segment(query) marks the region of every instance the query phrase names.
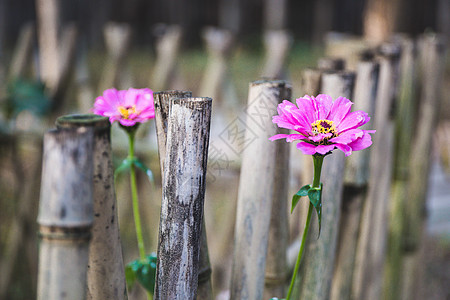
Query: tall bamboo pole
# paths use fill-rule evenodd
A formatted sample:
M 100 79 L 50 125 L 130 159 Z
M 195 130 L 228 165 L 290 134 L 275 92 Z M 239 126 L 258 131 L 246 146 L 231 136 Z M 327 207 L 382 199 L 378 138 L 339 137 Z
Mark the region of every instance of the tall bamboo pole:
M 39 213 L 38 217 L 39 229 L 41 237 L 39 261 L 38 288 L 37 299 L 50 300 L 63 298 L 70 299 L 84 299 L 86 295 L 86 275 L 88 263 L 88 251 L 91 227 L 93 220 L 93 189 L 92 185 L 93 159 L 92 155 L 93 143 L 93 136 L 92 131 L 83 129 L 65 129 L 49 131 L 44 138 L 44 155 Z
M 154 94 L 155 102 L 155 116 L 160 162 L 162 177 L 164 176 L 164 160 L 166 151 L 167 133 L 167 124 L 170 117 L 169 112 L 174 100 L 178 98 L 192 97 L 192 92 L 188 91 L 178 91 L 174 90 L 172 91 L 168 91 L 158 92 Z M 202 223 L 202 235 L 200 252 L 198 282 L 197 299 L 202 300 L 202 299 L 207 300 L 212 299 L 211 270 L 208 249 L 205 220 L 203 216 Z
M 110 135 L 111 124 L 107 118 L 94 115 L 69 115 L 58 118 L 56 124 L 58 129 L 69 128 L 81 130 L 86 129 L 92 129 L 94 134 L 93 157 L 93 180 L 94 222 L 92 228 L 92 235 L 89 250 L 89 255 L 87 279 L 87 299 L 126 299 L 126 286 L 117 212 L 117 205 L 114 187 L 114 172 L 112 164 L 112 159 Z
M 281 132 L 287 133 L 287 130 L 279 130 L 272 122 L 272 116 L 276 114 L 277 105 L 287 96 L 290 87 L 285 81 L 258 81 L 250 83 L 248 100 L 245 138 L 255 137 L 253 141 L 244 149 L 242 161 L 238 198 L 231 284 L 231 299 L 259 299 L 263 298 L 264 277 L 272 202 L 272 198 L 275 194 L 275 180 L 284 180 L 276 177 L 276 162 L 282 158 L 277 158 L 282 152 L 277 149 L 277 143 L 270 142 L 269 137 Z
M 195 299 L 197 295 L 199 268 L 199 261 L 202 231 L 203 207 L 205 188 L 206 171 L 212 99 L 208 98 L 179 98 L 174 100 L 169 112 L 167 128 L 166 157 L 164 161 L 163 194 L 159 235 L 157 274 L 156 278 L 155 299 Z
M 398 45 L 393 43 L 383 44 L 380 52 L 380 72 L 373 126 L 377 131 L 373 137 L 373 145 L 371 149 L 369 182 L 366 203 L 364 207 L 356 257 L 356 262 L 352 292 L 352 298 L 357 299 L 377 299 L 381 298 L 382 282 L 387 240 L 387 226 L 388 210 L 390 199 L 394 144 L 394 130 L 393 113 L 394 101 L 396 97 L 399 68 L 400 49 Z
M 345 299 L 350 299 L 355 261 L 356 250 L 359 233 L 362 209 L 366 195 L 369 170 L 370 148 L 363 151 L 355 152 L 346 160 L 346 169 L 344 181 L 344 185 L 343 200 L 341 210 L 341 217 L 337 257 L 333 277 L 331 295 L 330 299 L 336 300 Z M 361 110 L 366 112 L 372 117 L 374 113 L 378 79 L 379 65 L 372 59 L 366 60 L 363 58 L 358 64 L 357 69 L 357 73 L 353 98 L 351 99 L 354 103 L 352 111 Z M 363 129 L 371 129 L 372 121 L 368 124 L 364 125 Z

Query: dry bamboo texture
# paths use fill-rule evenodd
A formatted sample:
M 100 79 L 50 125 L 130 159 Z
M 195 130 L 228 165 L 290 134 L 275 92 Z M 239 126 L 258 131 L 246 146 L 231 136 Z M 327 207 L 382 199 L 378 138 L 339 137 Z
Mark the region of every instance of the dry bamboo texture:
M 289 180 L 287 180 L 289 173 L 289 160 L 290 144 L 279 142 L 275 144 L 275 170 L 272 195 L 271 199 L 272 203 L 269 232 L 267 253 L 265 273 L 265 282 L 263 299 L 269 299 L 275 296 L 284 298 L 286 290 L 286 282 L 288 278 L 287 265 L 287 250 L 289 235 L 288 209 L 287 204 L 288 194 L 287 196 Z M 282 100 L 291 100 L 291 88 L 286 85 L 282 91 Z
M 399 69 L 400 47 L 394 43 L 387 43 L 380 48 L 380 72 L 373 126 L 377 131 L 373 136 L 373 145 L 371 149 L 369 182 L 366 201 L 361 219 L 361 227 L 357 250 L 352 293 L 354 299 L 380 299 L 381 295 L 383 278 L 383 269 L 386 255 L 387 235 L 388 230 L 387 225 L 389 202 L 391 191 L 391 186 L 394 146 L 394 133 L 393 110 L 394 103 L 397 93 L 397 84 Z
M 166 152 L 167 130 L 167 123 L 168 123 L 170 108 L 173 104 L 173 101 L 178 98 L 184 98 L 191 97 L 192 93 L 189 91 L 174 91 L 168 91 L 158 92 L 154 94 L 155 102 L 155 116 L 160 162 L 161 174 L 162 172 L 162 179 L 164 175 L 164 160 Z M 197 299 L 202 300 L 202 299 L 207 300 L 212 299 L 211 269 L 209 257 L 205 221 L 204 216 L 202 219 L 202 235 L 200 253 L 199 263 L 198 280 Z
M 272 122 L 272 116 L 276 114 L 277 105 L 289 96 L 291 88 L 285 81 L 257 81 L 250 84 L 248 99 L 245 140 L 252 140 L 244 150 L 243 154 L 238 196 L 237 211 L 231 285 L 231 299 L 262 299 L 263 295 L 264 279 L 271 213 L 272 199 L 275 195 L 286 195 L 284 191 L 276 191 L 275 188 L 282 187 L 278 181 L 286 179 L 277 174 L 277 163 L 282 161 L 280 155 L 288 150 L 279 150 L 277 143 L 272 143 L 268 138 L 278 133 L 284 133 L 288 131 L 278 129 Z
M 41 238 L 39 260 L 38 286 L 37 299 L 85 299 L 86 293 L 86 279 L 90 233 L 93 221 L 93 186 L 92 182 L 93 168 L 93 136 L 92 131 L 84 129 L 64 129 L 49 131 L 44 138 L 44 152 L 40 202 L 38 220 Z
M 202 234 L 202 222 L 208 148 L 212 98 L 179 98 L 174 100 L 170 108 L 167 129 L 166 156 L 164 161 L 163 194 L 159 235 L 157 271 L 155 293 L 155 299 L 196 299 L 198 282 L 199 267 L 200 245 Z
M 110 135 L 110 130 L 111 126 L 108 118 L 92 115 L 68 115 L 57 119 L 56 124 L 58 129 L 68 128 L 81 130 L 84 129 L 92 129 L 94 134 L 93 149 L 93 198 L 94 220 L 92 228 L 92 235 L 89 248 L 89 255 L 87 279 L 87 292 L 86 299 L 126 299 L 126 285 L 118 222 L 116 197 L 114 187 L 114 173 L 112 163 L 112 159 Z
M 419 41 L 420 64 L 421 82 L 422 90 L 420 96 L 419 112 L 417 117 L 416 134 L 414 138 L 411 155 L 410 166 L 409 200 L 406 212 L 407 217 L 405 234 L 406 236 L 405 262 L 403 268 L 403 274 L 405 274 L 405 282 L 403 288 L 401 299 L 418 299 L 418 287 L 421 279 L 420 272 L 422 268 L 419 244 L 423 241 L 423 231 L 425 212 L 425 203 L 428 184 L 428 177 L 430 166 L 432 139 L 433 134 L 436 130 L 437 120 L 441 98 L 440 92 L 441 90 L 445 63 L 446 45 L 443 36 L 430 34 L 432 35 L 423 35 Z
M 370 148 L 362 151 L 354 152 L 351 156 L 346 159 L 346 168 L 345 173 L 343 199 L 341 209 L 341 214 L 338 245 L 330 299 L 336 300 L 345 299 L 351 299 L 351 291 L 356 250 L 359 232 L 362 209 L 366 195 L 369 171 Z M 357 74 L 353 96 L 351 99 L 354 103 L 352 111 L 363 110 L 373 117 L 374 113 L 379 69 L 378 63 L 373 60 L 362 59 L 357 66 Z M 363 129 L 371 129 L 372 121 L 363 127 Z
M 287 57 L 293 41 L 293 38 L 291 34 L 285 30 L 267 30 L 264 34 L 264 40 L 266 55 L 264 68 L 262 73 L 262 77 L 274 79 L 287 79 L 288 76 L 286 66 Z
M 300 268 L 300 275 L 297 280 L 299 288 L 296 299 L 329 299 L 337 241 L 338 235 L 343 186 L 344 164 L 344 155 L 336 151 L 330 156 L 325 158 L 324 165 L 322 172 L 323 191 L 322 202 L 322 228 L 320 237 L 318 240 L 318 221 L 315 213 L 312 219 L 312 226 L 306 240 L 304 260 Z M 354 78 L 354 72 L 331 72 L 322 74 L 320 91 L 334 98 L 341 96 L 351 96 L 353 90 Z

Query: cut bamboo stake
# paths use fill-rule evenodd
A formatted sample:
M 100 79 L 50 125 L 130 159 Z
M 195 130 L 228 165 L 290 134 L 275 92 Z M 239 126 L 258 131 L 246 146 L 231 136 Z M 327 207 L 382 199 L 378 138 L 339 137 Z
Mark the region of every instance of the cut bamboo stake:
M 330 299 L 334 300 L 347 299 L 351 299 L 351 291 L 356 250 L 359 232 L 362 209 L 366 195 L 369 171 L 370 148 L 362 151 L 353 152 L 351 156 L 346 159 L 346 169 L 344 181 L 344 187 L 343 200 L 341 210 L 341 215 L 337 255 L 333 277 L 331 295 Z M 361 110 L 367 112 L 369 116 L 373 116 L 374 112 L 378 79 L 379 66 L 377 62 L 363 59 L 358 65 L 353 99 L 354 103 L 352 110 L 354 111 Z M 372 129 L 373 123 L 364 125 L 363 129 Z
M 159 155 L 160 159 L 161 177 L 164 178 L 164 160 L 166 153 L 167 129 L 167 122 L 170 117 L 169 112 L 174 100 L 177 98 L 184 98 L 193 96 L 191 91 L 164 91 L 162 92 L 158 92 L 154 94 L 155 104 L 155 121 L 157 133 Z M 198 282 L 197 299 L 201 300 L 203 299 L 207 300 L 212 299 L 211 270 L 209 257 L 205 223 L 205 219 L 203 216 L 202 223 L 202 235 L 200 252 Z
M 344 167 L 344 155 L 336 150 L 332 155 L 326 158 L 324 164 L 322 180 L 324 186 L 322 200 L 322 227 L 320 239 L 318 235 L 317 217 L 315 216 L 312 221 L 315 225 L 311 227 L 306 243 L 305 258 L 301 267 L 299 279 L 300 285 L 300 299 L 314 299 L 321 300 L 329 299 L 337 241 L 339 229 L 340 212 L 342 199 Z M 321 83 L 321 92 L 329 95 L 335 99 L 339 96 L 349 96 L 352 94 L 354 79 L 354 73 L 348 72 L 333 72 L 322 74 Z
M 89 257 L 87 279 L 87 299 L 126 299 L 126 285 L 117 214 L 117 206 L 114 187 L 114 173 L 112 163 L 112 158 L 110 136 L 110 130 L 111 126 L 109 120 L 106 118 L 94 115 L 68 115 L 57 119 L 56 124 L 58 129 L 67 128 L 77 129 L 79 130 L 92 128 L 94 136 L 93 154 L 93 197 L 94 221 L 92 229 L 92 236 L 89 248 Z
M 373 127 L 377 131 L 373 136 L 373 144 L 371 148 L 369 183 L 366 201 L 361 219 L 361 226 L 356 257 L 357 262 L 355 267 L 352 294 L 354 299 L 380 299 L 382 287 L 383 270 L 385 259 L 387 236 L 387 223 L 390 195 L 393 160 L 394 142 L 393 106 L 397 91 L 397 82 L 399 71 L 398 67 L 400 54 L 400 49 L 398 44 L 383 44 L 380 50 L 380 70 L 379 81 Z
M 319 69 L 326 71 L 326 70 L 337 71 L 343 71 L 345 68 L 346 61 L 342 58 L 334 57 L 325 57 L 319 59 L 317 65 Z
M 167 128 L 166 157 L 164 161 L 163 194 L 159 235 L 157 276 L 156 276 L 155 299 L 195 299 L 197 294 L 199 267 L 199 261 L 204 197 L 211 111 L 212 98 L 179 98 L 174 100 L 169 112 Z
M 281 297 L 285 297 L 286 287 L 286 283 L 288 279 L 287 264 L 287 250 L 289 235 L 289 225 L 287 201 L 288 195 L 287 196 L 289 182 L 288 178 L 289 172 L 289 143 L 276 142 L 275 171 L 273 185 L 272 204 L 270 220 L 265 276 L 265 286 L 263 299 L 269 299 L 274 296 Z M 291 101 L 291 90 L 290 86 L 285 86 L 283 91 L 282 99 Z
M 92 155 L 93 143 L 93 136 L 92 131 L 84 129 L 72 130 L 56 130 L 48 132 L 44 138 L 44 153 L 40 203 L 38 219 L 42 239 L 40 245 L 38 287 L 37 299 L 45 300 L 60 299 L 64 297 L 68 299 L 85 299 L 86 291 L 86 278 L 90 232 L 93 220 L 93 190 L 92 185 L 93 159 Z
M 264 283 L 264 277 L 272 202 L 272 198 L 275 194 L 275 181 L 285 179 L 276 177 L 276 163 L 282 158 L 277 158 L 283 151 L 277 152 L 278 146 L 267 138 L 281 132 L 287 133 L 287 130 L 280 130 L 272 122 L 272 116 L 276 114 L 277 105 L 290 94 L 290 87 L 285 81 L 257 81 L 251 83 L 249 89 L 245 139 L 255 138 L 244 150 L 243 155 L 238 196 L 237 213 L 231 284 L 230 299 L 262 299 Z
M 11 65 L 9 69 L 8 76 L 9 79 L 19 78 L 24 76 L 26 69 L 29 64 L 31 57 L 33 47 L 35 27 L 33 23 L 27 23 L 21 28 L 16 46 L 14 50 L 14 54 L 11 61 Z
M 108 57 L 105 66 L 103 70 L 99 87 L 99 95 L 106 89 L 119 86 L 121 73 L 122 73 L 125 66 L 125 62 L 130 46 L 132 33 L 131 28 L 128 24 L 110 22 L 105 25 L 104 32 L 105 43 L 108 53 Z
M 274 79 L 287 79 L 288 76 L 286 66 L 286 62 L 293 40 L 292 35 L 285 30 L 267 30 L 264 34 L 264 40 L 266 56 L 265 61 L 265 65 L 262 73 L 262 77 Z
M 177 65 L 177 60 L 181 44 L 182 36 L 182 28 L 177 25 L 166 26 L 164 33 L 159 38 L 156 44 L 156 51 L 157 59 L 154 68 L 151 85 L 154 90 L 163 90 L 169 88 L 176 88 L 180 85 L 182 85 L 182 80 L 178 71 L 176 73 Z
M 403 294 L 402 298 L 417 299 L 417 290 L 420 283 L 421 256 L 419 252 L 419 246 L 423 236 L 424 216 L 424 211 L 428 182 L 428 178 L 430 166 L 432 139 L 433 134 L 436 130 L 437 120 L 441 98 L 441 90 L 445 63 L 446 45 L 442 36 L 431 34 L 422 36 L 419 45 L 422 90 L 416 132 L 413 143 L 410 166 L 411 172 L 409 191 L 409 200 L 406 212 L 407 216 L 405 233 L 406 237 L 406 251 L 410 252 L 405 259 L 404 271 L 406 284 L 402 289 L 408 294 Z M 413 272 L 405 272 L 409 270 Z
M 414 133 L 414 125 L 416 106 L 414 91 L 416 85 L 415 70 L 415 46 L 413 40 L 404 37 L 400 37 L 399 42 L 402 48 L 402 55 L 400 65 L 400 89 L 398 105 L 395 118 L 395 134 L 396 138 L 395 147 L 395 156 L 392 189 L 392 195 L 389 220 L 388 248 L 387 250 L 383 289 L 383 299 L 388 299 L 395 300 L 400 299 L 402 276 L 401 272 L 403 260 L 402 253 L 404 249 L 404 235 L 405 211 L 407 208 L 408 199 L 409 164 L 412 142 L 412 137 Z

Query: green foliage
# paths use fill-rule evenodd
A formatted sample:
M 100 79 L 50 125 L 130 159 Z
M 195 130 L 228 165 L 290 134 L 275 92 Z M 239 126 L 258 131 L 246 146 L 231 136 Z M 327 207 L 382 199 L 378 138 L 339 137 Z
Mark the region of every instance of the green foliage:
M 39 116 L 47 114 L 51 108 L 51 101 L 45 92 L 45 88 L 44 84 L 38 81 L 34 81 L 22 79 L 19 78 L 14 80 L 8 84 L 7 90 L 6 109 L 9 116 L 14 117 L 22 111 L 27 110 Z
M 321 183 L 319 187 L 313 187 L 310 185 L 306 185 L 300 188 L 300 190 L 293 196 L 292 200 L 291 209 L 291 214 L 297 205 L 301 197 L 306 196 L 308 196 L 309 200 L 313 205 L 315 207 L 318 218 L 319 230 L 319 235 L 320 237 L 321 226 L 322 204 L 322 190 L 323 184 Z
M 116 169 L 114 174 L 115 178 L 121 173 L 130 169 L 131 165 L 133 165 L 142 171 L 146 174 L 153 188 L 154 184 L 154 179 L 152 171 L 140 160 L 138 158 L 134 157 L 133 158 L 127 157 L 128 158 L 124 159 L 117 169 Z
M 155 282 L 156 278 L 156 267 L 157 257 L 155 253 L 151 253 L 143 260 L 138 259 L 131 262 L 126 265 L 125 270 L 125 274 L 127 286 L 128 289 L 131 290 L 136 282 L 136 280 L 149 292 L 152 294 L 154 293 Z

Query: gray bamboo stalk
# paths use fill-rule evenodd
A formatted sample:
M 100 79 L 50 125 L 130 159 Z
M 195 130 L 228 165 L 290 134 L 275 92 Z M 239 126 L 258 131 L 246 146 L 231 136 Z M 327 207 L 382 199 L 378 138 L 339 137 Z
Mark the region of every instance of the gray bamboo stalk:
M 104 26 L 104 34 L 105 42 L 108 53 L 108 57 L 105 66 L 103 70 L 99 87 L 99 93 L 103 92 L 106 89 L 113 87 L 118 86 L 120 82 L 120 76 L 123 71 L 126 59 L 130 46 L 132 33 L 131 28 L 128 24 L 109 22 Z
M 87 278 L 87 299 L 126 299 L 126 286 L 117 212 L 117 205 L 114 187 L 114 172 L 112 164 L 112 159 L 110 135 L 111 124 L 107 118 L 94 115 L 69 115 L 58 118 L 56 122 L 57 128 L 71 128 L 80 130 L 85 129 L 92 129 L 94 134 L 93 157 L 93 200 L 94 220 L 92 230 L 92 236 L 89 248 L 89 256 Z
M 196 299 L 197 293 L 199 267 L 200 245 L 202 234 L 202 222 L 208 148 L 212 98 L 179 98 L 174 100 L 169 112 L 167 127 L 166 155 L 164 162 L 163 191 L 159 237 L 157 271 L 155 293 L 155 299 Z
M 261 299 L 263 296 L 264 278 L 271 212 L 272 198 L 274 194 L 277 157 L 283 152 L 277 152 L 277 143 L 270 142 L 269 137 L 281 132 L 286 133 L 286 130 L 279 130 L 272 122 L 272 116 L 276 114 L 277 105 L 289 94 L 290 87 L 285 81 L 258 81 L 250 83 L 248 101 L 245 140 L 255 138 L 244 150 L 243 154 L 238 196 L 237 213 L 231 282 L 230 299 Z M 263 106 L 267 110 L 260 110 Z
M 322 198 L 322 229 L 320 238 L 318 240 L 318 221 L 316 215 L 312 220 L 313 224 L 307 238 L 303 264 L 300 269 L 300 274 L 298 282 L 300 283 L 299 295 L 301 299 L 313 299 L 324 300 L 329 298 L 337 245 L 342 198 L 344 167 L 344 156 L 339 152 L 335 151 L 333 154 L 325 159 L 324 166 L 322 173 L 322 181 L 324 186 Z M 321 83 L 321 92 L 329 95 L 334 98 L 341 96 L 345 96 L 350 97 L 353 91 L 354 73 L 350 72 L 331 72 L 322 74 Z
M 397 84 L 399 69 L 400 48 L 397 44 L 387 43 L 380 50 L 380 72 L 373 126 L 377 131 L 373 136 L 373 143 L 371 149 L 369 183 L 366 201 L 362 215 L 360 234 L 358 242 L 356 258 L 357 262 L 355 269 L 352 293 L 354 299 L 377 299 L 381 298 L 383 271 L 386 255 L 388 210 L 390 202 L 394 144 L 394 134 L 393 107 L 397 92 Z
M 274 79 L 287 79 L 288 75 L 287 72 L 286 63 L 288 56 L 293 40 L 292 34 L 291 34 L 285 30 L 266 30 L 264 34 L 264 42 L 266 55 L 264 68 L 262 73 L 262 77 Z
M 181 79 L 178 71 L 176 73 L 177 65 L 177 60 L 181 44 L 182 36 L 182 28 L 177 25 L 166 26 L 163 34 L 158 39 L 156 45 L 156 53 L 157 59 L 154 68 L 151 84 L 154 90 L 163 90 L 169 88 L 173 88 L 181 84 Z
M 208 61 L 206 69 L 201 82 L 200 91 L 200 95 L 211 97 L 214 101 L 213 105 L 215 110 L 218 105 L 222 105 L 223 100 L 228 101 L 228 99 L 224 99 L 226 92 L 223 90 L 230 85 L 225 82 L 230 80 L 228 72 L 229 62 L 234 42 L 234 36 L 230 31 L 212 27 L 206 27 L 204 30 L 202 35 L 207 47 Z
M 177 98 L 184 98 L 193 96 L 191 91 L 164 91 L 160 92 L 154 93 L 155 107 L 155 121 L 157 133 L 159 155 L 160 159 L 161 176 L 164 177 L 164 160 L 166 153 L 167 129 L 167 123 L 169 118 L 169 112 L 174 100 Z M 207 300 L 212 299 L 211 270 L 208 248 L 206 232 L 205 220 L 203 216 L 202 223 L 202 235 L 200 252 L 198 281 L 197 298 L 199 300 L 203 299 Z
M 324 57 L 319 59 L 317 65 L 319 69 L 326 71 L 326 70 L 330 70 L 341 71 L 345 69 L 346 62 L 343 58 L 335 57 Z
M 31 58 L 33 43 L 35 36 L 34 34 L 35 28 L 34 24 L 28 23 L 21 28 L 16 46 L 13 53 L 14 53 L 11 61 L 11 65 L 9 69 L 8 74 L 9 79 L 23 77 Z
M 393 300 L 400 299 L 401 289 L 402 275 L 403 253 L 404 249 L 405 213 L 409 200 L 408 195 L 409 169 L 409 165 L 412 142 L 412 137 L 414 134 L 414 124 L 416 108 L 416 96 L 414 92 L 417 81 L 415 74 L 416 69 L 415 64 L 415 56 L 416 48 L 412 39 L 404 37 L 398 37 L 398 41 L 402 48 L 402 55 L 400 65 L 400 89 L 398 105 L 396 110 L 395 123 L 395 137 L 396 135 L 394 169 L 393 173 L 392 194 L 389 222 L 388 249 L 387 250 L 385 272 L 383 288 L 383 299 L 389 299 Z
M 93 136 L 92 131 L 83 129 L 63 129 L 47 132 L 44 137 L 44 153 L 38 222 L 40 226 L 41 241 L 40 245 L 37 299 L 85 299 L 86 293 L 86 275 L 88 263 L 88 253 L 90 234 L 93 221 L 93 187 L 92 183 L 93 167 Z
M 287 202 L 288 196 L 289 156 L 290 148 L 288 143 L 276 142 L 275 170 L 273 185 L 272 203 L 269 232 L 267 253 L 265 273 L 265 282 L 263 299 L 269 299 L 275 296 L 280 297 L 284 297 L 286 292 L 286 283 L 288 279 L 287 258 L 287 249 L 289 237 L 289 223 Z M 291 101 L 291 90 L 290 86 L 285 86 L 281 96 L 285 100 Z
M 344 180 L 344 187 L 339 234 L 338 247 L 330 299 L 334 300 L 347 299 L 351 299 L 351 292 L 355 262 L 356 250 L 359 233 L 362 210 L 366 196 L 369 171 L 370 148 L 362 151 L 353 152 L 351 156 L 346 159 L 346 168 Z M 353 99 L 351 99 L 354 103 L 352 111 L 362 110 L 373 116 L 374 112 L 378 79 L 379 66 L 377 62 L 363 59 L 358 65 Z M 372 122 L 363 126 L 363 129 L 371 129 Z
M 445 63 L 446 45 L 443 36 L 431 34 L 422 36 L 419 43 L 421 81 L 422 91 L 420 97 L 420 106 L 411 155 L 410 170 L 409 200 L 406 212 L 407 216 L 406 225 L 406 246 L 409 251 L 409 259 L 405 260 L 404 271 L 406 284 L 403 289 L 402 299 L 417 299 L 417 291 L 421 276 L 418 271 L 420 267 L 422 257 L 419 251 L 420 242 L 422 241 L 424 221 L 425 216 L 424 211 L 430 165 L 432 141 L 433 132 L 436 130 L 437 120 L 441 99 L 441 92 L 443 81 L 443 75 Z M 410 270 L 414 273 L 408 272 L 405 270 Z M 419 276 L 414 277 L 415 274 Z

